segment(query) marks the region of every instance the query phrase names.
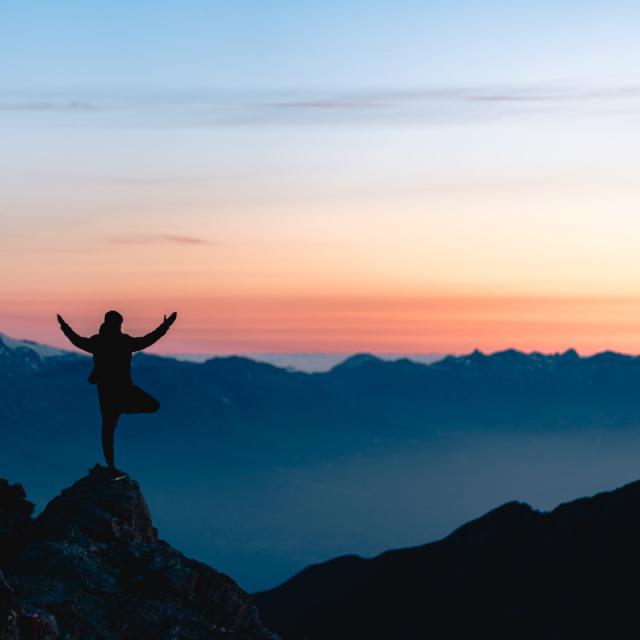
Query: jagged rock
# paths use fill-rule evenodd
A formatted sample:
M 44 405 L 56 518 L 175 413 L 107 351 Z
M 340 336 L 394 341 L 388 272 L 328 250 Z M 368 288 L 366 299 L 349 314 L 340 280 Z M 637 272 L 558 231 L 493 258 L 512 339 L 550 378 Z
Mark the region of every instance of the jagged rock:
M 23 609 L 14 614 L 13 619 L 12 632 L 17 640 L 35 639 L 40 640 L 62 640 L 62 638 L 55 617 L 47 612 L 31 608 Z
M 26 494 L 22 485 L 18 484 L 11 485 L 6 479 L 0 479 L 0 567 L 4 567 L 12 558 L 18 554 L 26 539 L 32 522 L 31 518 L 34 508 L 34 504 L 26 499 Z
M 10 636 L 5 635 L 8 630 L 9 622 L 9 618 L 11 614 L 12 598 L 12 593 L 8 584 L 7 584 L 1 571 L 0 572 L 0 640 L 4 640 Z
M 0 479 L 0 512 L 23 517 L 30 517 L 34 509 L 34 504 L 26 499 L 26 494 L 22 484 L 16 484 L 12 485 L 5 479 Z
M 36 521 L 36 535 L 41 539 L 70 541 L 87 537 L 96 542 L 111 543 L 119 541 L 130 541 L 154 545 L 158 540 L 157 530 L 152 526 L 151 515 L 137 483 L 127 476 L 116 482 L 102 470 L 103 468 L 96 466 L 91 472 L 51 501 Z
M 232 637 L 239 640 L 275 640 L 275 636 L 264 627 L 249 597 L 227 576 L 202 563 L 189 559 L 158 538 L 148 508 L 137 483 L 127 476 L 115 479 L 97 468 L 53 499 L 34 523 L 30 540 L 22 552 L 11 564 L 8 579 L 19 611 L 18 624 L 29 621 L 38 626 L 40 638 L 72 640 L 205 640 Z

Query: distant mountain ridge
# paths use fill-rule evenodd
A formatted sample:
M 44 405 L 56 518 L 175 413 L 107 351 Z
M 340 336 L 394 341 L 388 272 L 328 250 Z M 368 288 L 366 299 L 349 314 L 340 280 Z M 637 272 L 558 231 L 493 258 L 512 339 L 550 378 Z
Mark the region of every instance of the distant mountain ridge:
M 18 340 L 10 337 L 0 332 L 0 340 L 6 348 L 13 350 L 26 348 L 31 350 L 38 354 L 41 357 L 47 357 L 63 355 L 68 352 L 66 350 L 29 340 Z
M 259 362 L 264 362 L 282 368 L 311 373 L 328 371 L 351 357 L 351 353 L 265 353 L 257 352 L 242 354 L 242 357 Z M 0 333 L 0 338 L 8 348 L 13 349 L 25 347 L 33 350 L 42 357 L 47 357 L 71 353 L 71 351 L 28 340 L 19 340 Z M 428 364 L 443 359 L 443 355 L 434 353 L 400 354 L 387 353 L 377 356 L 385 360 L 395 360 L 407 357 L 417 362 Z M 210 359 L 221 356 L 210 354 L 162 353 L 160 357 L 169 358 L 187 362 L 202 363 Z
M 284 369 L 238 356 L 216 357 L 199 364 L 143 354 L 134 357 L 134 374 L 168 402 L 168 408 L 153 419 L 156 423 L 176 407 L 177 396 L 184 402 L 179 406 L 183 421 L 193 424 L 242 424 L 247 428 L 255 427 L 255 419 L 263 425 L 277 425 L 278 431 L 301 420 L 360 433 L 363 428 L 392 439 L 403 439 L 424 435 L 434 428 L 543 428 L 595 425 L 605 428 L 640 423 L 640 410 L 636 398 L 640 382 L 640 357 L 608 352 L 581 358 L 573 349 L 560 354 L 524 353 L 511 349 L 486 355 L 477 350 L 465 356 L 450 356 L 428 365 L 405 359 L 386 361 L 369 354 L 356 354 L 325 373 L 308 374 Z M 13 381 L 10 407 L 0 401 L 0 419 L 7 424 L 19 424 L 9 410 L 21 408 L 37 413 L 39 397 L 56 408 L 55 418 L 69 424 L 67 399 L 74 388 L 82 401 L 75 408 L 88 407 L 93 389 L 85 384 L 90 359 L 71 353 L 43 357 L 25 344 L 10 349 L 0 337 L 0 373 Z M 34 397 L 32 383 L 37 382 L 38 394 Z M 310 416 L 308 406 L 317 407 Z
M 522 503 L 510 502 L 465 525 L 442 540 L 419 547 L 389 551 L 369 560 L 350 555 L 309 567 L 276 588 L 253 596 L 267 625 L 287 640 L 332 638 L 336 640 L 406 638 L 446 638 L 450 639 L 487 638 L 510 640 L 514 638 L 632 638 L 639 634 L 638 602 L 640 598 L 640 480 L 616 490 L 562 504 L 551 512 L 541 513 Z

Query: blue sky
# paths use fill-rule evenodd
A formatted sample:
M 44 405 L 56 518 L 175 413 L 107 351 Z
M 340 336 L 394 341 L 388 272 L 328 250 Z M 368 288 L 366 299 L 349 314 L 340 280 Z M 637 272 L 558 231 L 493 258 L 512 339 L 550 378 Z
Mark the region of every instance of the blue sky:
M 42 2 L 4 2 L 0 8 L 0 75 L 5 89 L 153 88 L 172 89 L 263 89 L 391 87 L 395 88 L 487 84 L 522 84 L 560 82 L 630 82 L 638 65 L 637 27 L 640 8 L 633 2 L 461 2 L 353 1 L 332 2 L 182 1 Z

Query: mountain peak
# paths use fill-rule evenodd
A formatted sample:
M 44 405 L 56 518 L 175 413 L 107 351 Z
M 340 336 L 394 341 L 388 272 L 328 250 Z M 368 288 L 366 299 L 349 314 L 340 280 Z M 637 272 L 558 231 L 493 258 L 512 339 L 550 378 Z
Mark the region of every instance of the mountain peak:
M 154 544 L 158 542 L 157 530 L 152 526 L 151 515 L 137 482 L 124 474 L 117 479 L 97 465 L 88 474 L 52 500 L 37 519 L 35 524 L 39 534 L 51 539 L 74 540 L 79 536 L 88 535 L 92 540 L 103 543 L 122 542 L 133 542 L 145 544 Z
M 56 356 L 66 355 L 70 353 L 69 351 L 30 340 L 26 339 L 21 340 L 10 337 L 5 334 L 0 332 L 0 350 L 3 348 L 11 351 L 27 349 L 35 353 L 41 358 Z
M 10 607 L 8 628 L 3 631 L 4 618 L 0 619 L 0 638 L 11 640 L 26 637 L 20 634 L 20 627 L 29 626 L 31 636 L 50 640 L 100 638 L 107 640 L 137 640 L 141 638 L 207 640 L 233 637 L 239 640 L 278 640 L 263 625 L 248 595 L 227 576 L 204 564 L 187 558 L 158 537 L 148 507 L 137 482 L 125 474 L 115 477 L 96 465 L 89 473 L 52 500 L 22 536 L 22 544 L 0 568 L 0 609 Z M 0 517 L 5 508 L 0 501 Z
M 359 353 L 351 356 L 335 367 L 333 369 L 344 369 L 360 367 L 360 366 L 373 363 L 379 363 L 384 361 L 379 358 L 369 353 Z
M 510 501 L 490 511 L 479 518 L 463 525 L 450 534 L 447 539 L 453 542 L 480 546 L 489 542 L 498 543 L 502 540 L 507 540 L 513 536 L 518 534 L 524 529 L 533 525 L 540 517 L 540 513 L 526 503 L 515 501 Z
M 490 637 L 498 639 L 565 637 L 595 638 L 635 636 L 639 628 L 637 616 L 637 576 L 640 571 L 638 540 L 640 533 L 640 480 L 617 489 L 565 503 L 548 512 L 540 512 L 521 502 L 509 502 L 462 526 L 442 540 L 417 547 L 398 549 L 356 562 L 340 558 L 304 570 L 275 589 L 255 595 L 267 623 L 288 638 L 314 640 L 329 637 L 340 640 L 362 637 L 373 639 L 417 637 L 457 638 Z

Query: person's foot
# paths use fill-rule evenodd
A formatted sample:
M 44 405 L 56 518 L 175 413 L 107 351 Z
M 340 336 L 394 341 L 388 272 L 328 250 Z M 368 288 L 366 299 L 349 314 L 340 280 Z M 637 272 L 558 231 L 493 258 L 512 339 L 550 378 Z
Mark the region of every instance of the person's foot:
M 90 474 L 95 474 L 104 475 L 108 473 L 109 471 L 108 467 L 105 466 L 98 463 L 97 463 L 89 470 Z
M 107 471 L 108 475 L 112 476 L 113 477 L 125 477 L 126 473 L 118 469 L 114 466 L 113 465 L 108 467 Z

